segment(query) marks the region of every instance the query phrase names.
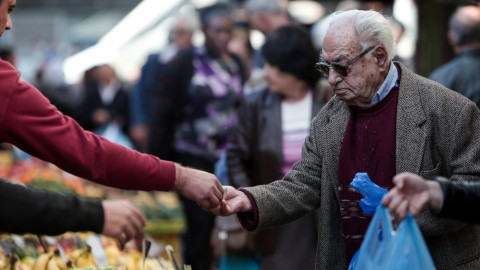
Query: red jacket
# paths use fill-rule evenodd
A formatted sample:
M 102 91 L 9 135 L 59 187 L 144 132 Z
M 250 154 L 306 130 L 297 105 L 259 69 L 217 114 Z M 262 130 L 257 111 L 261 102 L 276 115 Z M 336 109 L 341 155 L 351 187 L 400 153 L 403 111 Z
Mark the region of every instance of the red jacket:
M 0 142 L 8 142 L 18 147 L 24 151 L 39 158 L 52 163 L 64 170 L 78 176 L 101 184 L 122 189 L 149 190 L 169 190 L 173 187 L 175 180 L 175 167 L 173 162 L 160 160 L 156 157 L 135 151 L 109 141 L 90 132 L 83 130 L 75 120 L 64 115 L 43 96 L 38 90 L 28 83 L 21 81 L 19 72 L 8 62 L 0 60 Z

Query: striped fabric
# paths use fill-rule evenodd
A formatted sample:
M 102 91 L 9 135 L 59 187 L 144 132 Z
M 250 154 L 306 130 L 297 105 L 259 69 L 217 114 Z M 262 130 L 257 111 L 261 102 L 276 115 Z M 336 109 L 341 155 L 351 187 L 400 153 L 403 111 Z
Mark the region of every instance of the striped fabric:
M 290 171 L 294 163 L 300 160 L 302 147 L 305 139 L 308 134 L 311 120 L 312 102 L 312 94 L 310 90 L 307 95 L 301 100 L 294 102 L 282 102 L 281 108 L 282 114 L 282 138 L 283 143 L 282 147 L 283 153 L 283 164 L 282 171 L 284 175 L 289 171 Z

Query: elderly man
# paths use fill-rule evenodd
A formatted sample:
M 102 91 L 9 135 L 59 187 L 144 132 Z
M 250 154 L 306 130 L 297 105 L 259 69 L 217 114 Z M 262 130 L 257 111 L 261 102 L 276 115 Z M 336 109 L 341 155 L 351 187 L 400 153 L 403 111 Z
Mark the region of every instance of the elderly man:
M 396 173 L 407 171 L 416 173 L 427 179 L 439 175 L 462 181 L 478 181 L 480 173 L 480 112 L 473 102 L 439 84 L 414 74 L 400 64 L 392 61 L 394 54 L 394 39 L 388 20 L 375 11 L 352 10 L 335 13 L 325 39 L 320 62 L 316 64 L 320 71 L 326 75 L 335 95 L 323 108 L 312 122 L 309 135 L 304 142 L 301 159 L 283 179 L 266 185 L 237 190 L 227 187 L 226 202 L 222 202 L 221 215 L 238 213 L 243 226 L 250 230 L 258 230 L 292 221 L 318 208 L 320 214 L 318 220 L 319 239 L 317 249 L 316 269 L 345 269 L 363 239 L 370 220 L 359 208 L 360 194 L 348 187 L 356 172 L 367 172 L 374 182 L 387 189 L 393 187 L 392 178 Z M 437 268 L 442 269 L 478 269 L 480 265 L 480 227 L 436 218 L 426 210 L 417 219 Z

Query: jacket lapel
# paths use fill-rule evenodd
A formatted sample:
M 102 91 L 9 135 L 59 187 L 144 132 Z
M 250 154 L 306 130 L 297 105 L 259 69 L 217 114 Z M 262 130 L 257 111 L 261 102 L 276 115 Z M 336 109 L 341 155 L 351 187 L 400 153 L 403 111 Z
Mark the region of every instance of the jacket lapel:
M 347 105 L 343 102 L 339 100 L 334 96 L 332 102 L 337 102 L 338 104 L 332 106 L 333 109 L 329 112 L 329 116 L 328 121 L 325 132 L 327 141 L 325 154 L 326 152 L 329 155 L 324 156 L 326 168 L 335 168 L 325 170 L 325 177 L 331 181 L 331 185 L 338 201 L 339 201 L 338 188 L 338 170 L 341 169 L 341 165 L 339 163 L 339 159 L 340 151 L 345 131 L 348 121 L 350 115 L 350 111 Z
M 411 85 L 413 74 L 400 64 L 401 74 L 396 122 L 396 173 L 405 172 L 407 171 L 419 174 L 422 160 L 424 146 L 427 134 L 425 124 L 426 118 L 420 102 L 421 99 L 420 94 L 413 85 Z

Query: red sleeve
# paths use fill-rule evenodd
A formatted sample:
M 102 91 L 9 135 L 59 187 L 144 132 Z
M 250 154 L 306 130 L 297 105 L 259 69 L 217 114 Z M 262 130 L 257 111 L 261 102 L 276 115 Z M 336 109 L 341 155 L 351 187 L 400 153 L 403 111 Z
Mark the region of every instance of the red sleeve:
M 175 166 L 173 162 L 160 160 L 159 158 L 132 150 L 107 140 L 90 132 L 84 130 L 71 118 L 62 114 L 36 89 L 28 83 L 20 81 L 18 72 L 9 63 L 0 60 L 0 141 L 11 143 L 27 153 L 54 164 L 68 172 L 86 179 L 109 186 L 124 189 L 147 190 L 169 190 L 173 187 L 175 179 Z

